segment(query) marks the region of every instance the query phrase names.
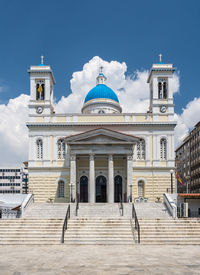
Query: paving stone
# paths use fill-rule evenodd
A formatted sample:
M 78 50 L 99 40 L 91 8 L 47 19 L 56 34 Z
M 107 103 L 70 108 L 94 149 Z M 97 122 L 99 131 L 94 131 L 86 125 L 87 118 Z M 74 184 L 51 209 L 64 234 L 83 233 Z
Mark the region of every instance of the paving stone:
M 41 246 L 25 246 L 0 246 L 0 274 L 3 275 L 45 275 L 78 274 L 90 274 L 94 275 L 99 274 L 103 275 L 106 274 L 124 275 L 129 274 L 157 274 L 161 275 L 182 274 L 200 274 L 200 264 L 199 260 L 200 252 L 200 246 L 155 246 L 151 245 L 147 246 L 140 245 L 126 246 L 100 246 L 96 245 L 86 246 L 61 246 L 57 245 Z

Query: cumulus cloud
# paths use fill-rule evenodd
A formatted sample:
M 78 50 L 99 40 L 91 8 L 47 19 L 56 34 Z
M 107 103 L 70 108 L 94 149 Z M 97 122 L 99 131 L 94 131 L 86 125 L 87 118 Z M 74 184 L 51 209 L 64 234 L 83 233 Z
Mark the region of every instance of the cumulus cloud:
M 25 124 L 28 119 L 28 109 L 27 107 L 29 99 L 29 95 L 22 94 L 14 99 L 10 99 L 7 105 L 3 104 L 0 105 L 0 150 L 1 154 L 0 159 L 0 165 L 13 165 L 18 164 L 18 165 L 22 163 L 22 161 L 27 160 L 28 154 L 28 132 Z
M 194 98 L 194 100 L 190 101 L 186 106 L 186 107 L 182 109 L 182 113 L 179 115 L 177 114 L 175 115 L 178 123 L 175 129 L 175 139 L 176 143 L 175 146 L 177 147 L 183 140 L 187 135 L 188 133 L 200 119 L 200 98 Z
M 89 90 L 96 85 L 96 77 L 99 72 L 99 65 L 105 67 L 103 71 L 107 78 L 107 85 L 113 89 L 119 97 L 120 103 L 124 112 L 145 112 L 148 110 L 149 102 L 149 91 L 147 82 L 148 71 L 137 71 L 130 75 L 127 74 L 127 66 L 123 61 L 122 63 L 115 61 L 108 62 L 98 57 L 94 57 L 84 65 L 82 70 L 78 72 L 74 72 L 70 81 L 71 89 L 69 96 L 63 97 L 55 104 L 55 109 L 56 113 L 71 113 L 80 112 L 85 97 Z M 28 120 L 28 107 L 29 95 L 21 94 L 20 96 L 9 100 L 8 105 L 0 104 L 0 153 L 1 151 L 0 165 L 13 164 L 21 164 L 28 156 L 28 131 L 25 124 Z M 177 140 L 180 141 L 187 132 L 189 128 L 193 126 L 197 121 L 199 116 L 196 114 L 200 112 L 200 99 L 196 99 L 189 103 L 180 115 L 176 115 L 178 122 L 175 132 Z M 175 94 L 179 89 L 179 76 L 175 75 L 172 85 L 172 89 Z

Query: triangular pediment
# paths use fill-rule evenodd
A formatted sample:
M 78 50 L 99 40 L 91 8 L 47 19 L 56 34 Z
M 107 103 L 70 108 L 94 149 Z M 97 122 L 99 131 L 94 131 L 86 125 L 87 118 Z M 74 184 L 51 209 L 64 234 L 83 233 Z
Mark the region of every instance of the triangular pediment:
M 135 143 L 140 139 L 137 137 L 129 135 L 119 132 L 103 128 L 98 128 L 100 129 L 96 129 L 71 136 L 65 138 L 65 141 L 69 144 L 109 144 L 107 143 L 114 144 L 122 144 L 120 143 L 129 144 L 133 144 Z

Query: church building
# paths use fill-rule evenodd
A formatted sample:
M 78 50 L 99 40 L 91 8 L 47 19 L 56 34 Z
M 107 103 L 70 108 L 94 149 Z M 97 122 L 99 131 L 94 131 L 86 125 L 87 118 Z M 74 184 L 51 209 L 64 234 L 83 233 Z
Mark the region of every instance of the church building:
M 171 85 L 175 69 L 172 64 L 165 64 L 160 60 L 158 64 L 153 64 L 148 76 L 150 104 L 148 111 L 144 113 L 135 113 L 133 108 L 131 113 L 124 113 L 115 92 L 106 85 L 106 77 L 101 69 L 96 81 L 96 86 L 88 92 L 84 102 L 79 102 L 82 106 L 81 113 L 69 113 L 59 114 L 55 113 L 53 103 L 53 91 L 55 80 L 51 67 L 42 63 L 37 66 L 31 66 L 29 70 L 30 78 L 29 120 L 27 124 L 29 131 L 29 158 L 28 162 L 29 176 L 29 192 L 33 193 L 36 202 L 45 202 L 49 201 L 60 202 L 75 202 L 78 198 L 79 202 L 100 203 L 126 202 L 144 199 L 150 202 L 155 202 L 158 198 L 162 199 L 163 194 L 171 189 L 171 177 L 170 170 L 174 168 L 174 128 L 175 128 L 173 95 Z

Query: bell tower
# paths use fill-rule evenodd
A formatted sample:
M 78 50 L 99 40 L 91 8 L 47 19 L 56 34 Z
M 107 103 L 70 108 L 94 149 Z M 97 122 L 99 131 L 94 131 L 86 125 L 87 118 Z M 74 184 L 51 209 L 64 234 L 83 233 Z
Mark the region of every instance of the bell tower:
M 41 62 L 42 63 L 37 66 L 31 66 L 29 70 L 28 71 L 30 75 L 30 93 L 29 110 L 29 114 L 30 120 L 34 120 L 34 117 L 43 116 L 50 116 L 53 112 L 53 86 L 55 82 L 54 76 L 50 66 L 48 65 L 44 65 L 43 58 L 43 56 L 41 56 Z
M 152 115 L 154 121 L 162 121 L 164 118 L 170 121 L 174 120 L 174 112 L 173 93 L 171 87 L 171 83 L 173 78 L 173 74 L 175 70 L 175 69 L 172 64 L 164 64 L 162 61 L 162 56 L 160 53 L 159 57 L 159 61 L 157 64 L 153 64 L 148 77 L 147 83 L 149 83 L 150 93 L 150 104 L 149 111 Z

